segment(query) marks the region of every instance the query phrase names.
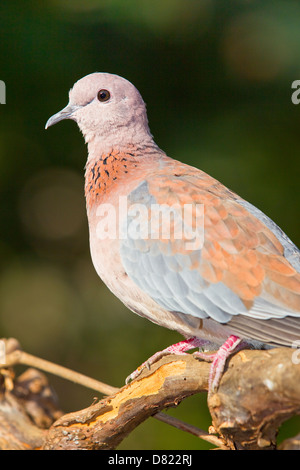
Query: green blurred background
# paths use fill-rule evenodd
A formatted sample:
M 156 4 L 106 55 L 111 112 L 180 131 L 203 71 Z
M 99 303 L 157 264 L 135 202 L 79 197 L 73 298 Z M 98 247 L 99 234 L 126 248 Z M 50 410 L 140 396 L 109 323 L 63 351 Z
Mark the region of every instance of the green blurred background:
M 295 1 L 163 0 L 60 0 L 31 1 L 11 0 L 0 5 L 0 30 L 1 78 L 6 84 L 6 104 L 1 106 L 0 149 L 1 209 L 0 336 L 17 338 L 26 351 L 84 373 L 115 386 L 122 386 L 127 375 L 153 353 L 181 339 L 179 335 L 154 325 L 130 312 L 109 292 L 96 275 L 90 259 L 83 187 L 86 147 L 75 123 L 67 121 L 45 131 L 44 126 L 47 119 L 67 104 L 68 91 L 75 81 L 89 73 L 97 71 L 116 73 L 133 82 L 146 101 L 151 130 L 157 143 L 172 157 L 203 169 L 261 209 L 277 222 L 296 244 L 300 245 L 299 196 L 300 108 L 291 103 L 291 83 L 300 77 L 300 3 Z M 210 447 L 192 436 L 151 419 L 138 428 L 121 444 L 120 449 L 202 449 Z M 57 378 L 50 377 L 65 412 L 88 406 L 97 394 Z M 169 413 L 204 429 L 210 424 L 205 395 L 190 398 Z M 281 439 L 299 431 L 299 420 L 295 419 L 282 427 Z

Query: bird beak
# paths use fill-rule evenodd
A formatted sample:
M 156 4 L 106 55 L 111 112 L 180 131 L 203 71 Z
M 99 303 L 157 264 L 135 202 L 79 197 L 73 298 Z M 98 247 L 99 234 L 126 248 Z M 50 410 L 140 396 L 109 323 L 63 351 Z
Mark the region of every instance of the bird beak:
M 67 119 L 73 119 L 72 114 L 81 106 L 71 105 L 69 104 L 59 112 L 50 117 L 47 122 L 45 126 L 45 129 L 47 129 L 51 126 L 62 120 Z

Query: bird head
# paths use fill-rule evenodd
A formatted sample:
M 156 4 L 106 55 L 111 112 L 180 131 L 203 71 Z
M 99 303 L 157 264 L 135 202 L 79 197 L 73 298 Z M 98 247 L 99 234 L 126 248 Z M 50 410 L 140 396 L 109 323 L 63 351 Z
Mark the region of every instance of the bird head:
M 148 138 L 151 135 L 149 130 L 145 104 L 138 90 L 127 80 L 117 75 L 106 73 L 93 73 L 82 78 L 75 83 L 69 93 L 69 101 L 68 105 L 49 119 L 46 124 L 46 129 L 60 121 L 66 119 L 70 119 L 76 121 L 87 143 L 91 142 L 96 138 L 100 138 L 103 142 L 108 141 L 113 143 L 116 139 L 121 141 L 130 140 L 133 144 L 135 139 L 142 141 L 147 134 Z

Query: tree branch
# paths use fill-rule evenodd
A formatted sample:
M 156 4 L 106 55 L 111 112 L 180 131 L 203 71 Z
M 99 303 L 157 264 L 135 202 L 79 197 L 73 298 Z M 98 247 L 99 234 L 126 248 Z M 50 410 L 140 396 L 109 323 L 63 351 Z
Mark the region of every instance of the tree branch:
M 283 348 L 266 351 L 242 351 L 231 358 L 228 368 L 222 379 L 218 392 L 209 397 L 208 404 L 213 420 L 213 425 L 220 438 L 219 443 L 232 449 L 275 449 L 277 429 L 282 422 L 300 411 L 300 364 L 293 364 L 292 357 L 293 350 Z M 44 445 L 44 449 L 114 449 L 138 425 L 150 416 L 165 408 L 176 405 L 185 398 L 195 393 L 206 391 L 209 368 L 209 364 L 197 360 L 190 355 L 165 357 L 134 381 L 115 394 L 84 410 L 66 415 L 54 423 L 50 429 Z
M 61 377 L 105 395 L 109 395 L 118 391 L 119 389 L 111 386 L 82 374 L 32 355 L 27 353 L 21 349 L 20 345 L 16 339 L 12 338 L 6 341 L 6 350 L 10 353 L 6 355 L 6 361 L 5 366 L 10 367 L 19 364 L 31 366 Z M 167 415 L 161 412 L 157 412 L 153 417 L 167 424 L 190 433 L 202 439 L 221 447 L 223 446 L 222 441 L 206 432 L 200 429 L 190 425 L 176 418 Z M 5 374 L 6 369 L 2 369 L 2 374 Z M 8 388 L 12 390 L 13 386 L 10 384 Z
M 162 359 L 148 371 L 143 372 L 139 378 L 122 388 L 116 393 L 106 398 L 84 410 L 68 414 L 56 421 L 50 429 L 43 449 L 115 449 L 125 437 L 136 427 L 150 416 L 165 408 L 179 404 L 184 398 L 200 391 L 206 390 L 209 365 L 195 360 L 192 356 L 169 356 Z
M 290 417 L 300 413 L 300 364 L 295 363 L 294 356 L 295 350 L 288 348 L 281 348 L 262 351 L 252 350 L 242 351 L 234 356 L 230 361 L 227 371 L 224 375 L 218 393 L 208 398 L 208 404 L 215 429 L 225 440 L 231 448 L 244 449 L 276 449 L 276 438 L 279 426 Z
M 85 376 L 48 362 L 22 352 L 10 351 L 5 368 L 18 362 L 37 366 L 63 377 L 67 370 L 67 378 L 97 390 L 114 392 L 100 401 L 82 410 L 57 417 L 62 412 L 55 410 L 59 414 L 48 413 L 47 424 L 43 428 L 50 428 L 41 432 L 41 419 L 36 419 L 32 413 L 28 422 L 28 415 L 33 408 L 37 410 L 35 414 L 43 416 L 41 409 L 45 408 L 45 403 L 36 397 L 34 401 L 37 405 L 28 407 L 28 392 L 23 382 L 21 389 L 18 379 L 14 382 L 10 367 L 1 371 L 6 390 L 0 403 L 0 447 L 8 448 L 10 440 L 3 439 L 8 428 L 11 436 L 16 422 L 24 424 L 24 431 L 29 425 L 30 433 L 19 432 L 17 439 L 11 439 L 13 448 L 70 449 L 115 449 L 131 431 L 150 416 L 154 416 L 159 419 L 208 441 L 222 449 L 276 449 L 276 434 L 281 423 L 293 415 L 300 413 L 300 366 L 293 355 L 295 351 L 287 348 L 263 351 L 245 350 L 234 355 L 229 361 L 218 391 L 207 398 L 213 424 L 211 428 L 218 436 L 213 435 L 165 414 L 161 410 L 178 405 L 183 399 L 193 394 L 207 391 L 210 364 L 199 360 L 190 355 L 165 357 L 145 371 L 135 380 L 119 390 L 97 381 L 89 381 Z M 295 438 L 281 444 L 281 448 L 295 448 L 299 443 L 299 437 Z M 17 414 L 7 414 L 7 405 Z M 37 427 L 31 429 L 32 419 Z M 20 405 L 24 406 L 23 413 Z M 23 414 L 23 420 L 19 417 Z

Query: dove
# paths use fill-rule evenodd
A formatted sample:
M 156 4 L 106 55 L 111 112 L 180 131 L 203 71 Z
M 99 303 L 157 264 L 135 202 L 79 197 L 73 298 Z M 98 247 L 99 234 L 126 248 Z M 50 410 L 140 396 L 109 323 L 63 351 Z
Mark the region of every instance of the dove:
M 194 357 L 210 361 L 209 392 L 217 391 L 228 357 L 243 348 L 294 347 L 300 339 L 300 252 L 291 240 L 267 215 L 201 170 L 171 158 L 157 146 L 149 129 L 146 106 L 138 90 L 127 80 L 115 74 L 95 72 L 78 80 L 71 89 L 67 106 L 47 121 L 46 128 L 64 119 L 75 120 L 87 144 L 88 155 L 85 170 L 85 192 L 92 262 L 99 276 L 111 291 L 133 312 L 159 325 L 176 331 L 183 336 L 183 340 L 156 353 L 130 374 L 127 381 L 136 378 L 145 367 L 151 365 L 165 354 L 188 354 L 195 348 Z

